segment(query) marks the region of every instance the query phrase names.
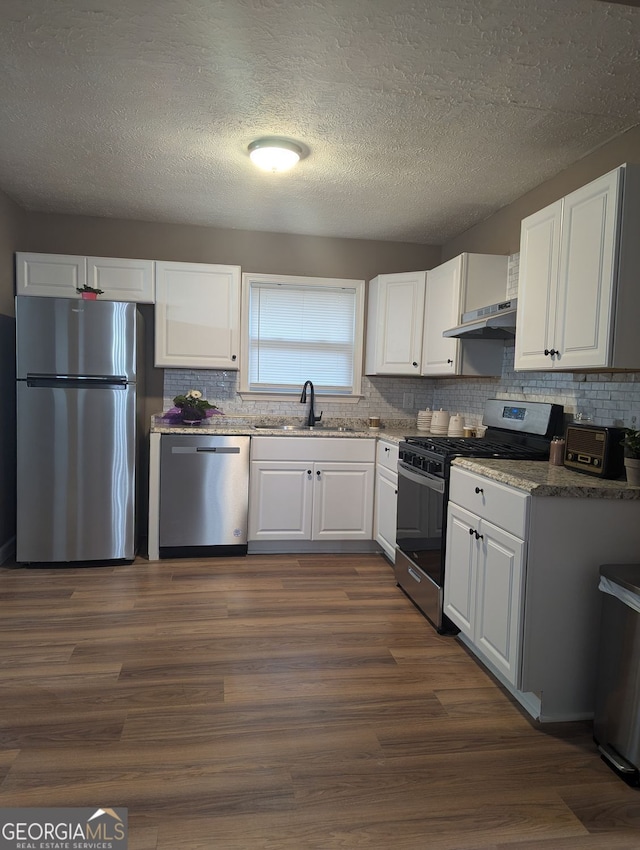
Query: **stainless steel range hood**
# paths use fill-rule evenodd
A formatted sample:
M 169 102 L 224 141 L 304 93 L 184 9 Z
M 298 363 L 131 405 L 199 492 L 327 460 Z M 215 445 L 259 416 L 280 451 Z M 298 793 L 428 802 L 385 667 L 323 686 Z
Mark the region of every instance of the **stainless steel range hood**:
M 443 337 L 467 339 L 509 339 L 515 336 L 517 298 L 513 298 L 466 313 L 462 315 L 462 321 L 460 325 L 443 332 Z

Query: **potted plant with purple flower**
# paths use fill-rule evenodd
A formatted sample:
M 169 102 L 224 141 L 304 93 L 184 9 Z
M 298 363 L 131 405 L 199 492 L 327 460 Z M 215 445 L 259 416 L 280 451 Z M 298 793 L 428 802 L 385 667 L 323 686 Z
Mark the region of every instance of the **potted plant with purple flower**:
M 202 397 L 202 392 L 191 388 L 187 393 L 176 396 L 173 400 L 174 406 L 181 411 L 182 421 L 186 424 L 199 424 L 207 415 L 207 410 L 217 410 L 217 407 Z

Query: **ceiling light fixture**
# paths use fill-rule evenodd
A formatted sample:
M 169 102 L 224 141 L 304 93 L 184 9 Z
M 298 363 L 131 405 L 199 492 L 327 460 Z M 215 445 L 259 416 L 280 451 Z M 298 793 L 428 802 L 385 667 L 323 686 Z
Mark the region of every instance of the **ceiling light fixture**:
M 289 170 L 306 154 L 302 145 L 285 139 L 273 137 L 268 137 L 255 140 L 249 144 L 248 148 L 250 158 L 255 165 L 265 171 L 278 172 Z

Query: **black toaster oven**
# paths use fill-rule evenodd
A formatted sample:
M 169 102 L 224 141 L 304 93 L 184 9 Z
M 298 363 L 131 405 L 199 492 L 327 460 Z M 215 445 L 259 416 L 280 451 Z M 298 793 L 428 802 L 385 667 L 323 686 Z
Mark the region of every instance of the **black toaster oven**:
M 621 477 L 624 472 L 624 456 L 622 442 L 624 435 L 624 428 L 598 426 L 588 423 L 573 423 L 567 426 L 565 437 L 565 455 L 564 462 L 566 467 L 581 472 L 597 476 L 601 478 L 614 479 Z

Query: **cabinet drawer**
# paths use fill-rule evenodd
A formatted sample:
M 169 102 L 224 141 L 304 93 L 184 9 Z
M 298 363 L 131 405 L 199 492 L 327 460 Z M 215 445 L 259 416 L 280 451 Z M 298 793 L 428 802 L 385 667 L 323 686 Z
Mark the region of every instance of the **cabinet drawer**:
M 260 436 L 251 438 L 251 460 L 279 460 L 312 462 L 317 461 L 332 461 L 375 462 L 375 439 L 354 437 L 348 438 L 313 437 L 303 436 L 297 437 Z
M 399 454 L 399 447 L 397 444 L 389 442 L 380 439 L 377 444 L 376 457 L 377 464 L 396 473 L 397 471 L 397 466 Z
M 449 500 L 521 539 L 526 537 L 528 514 L 529 495 L 517 489 L 452 466 L 451 472 Z

